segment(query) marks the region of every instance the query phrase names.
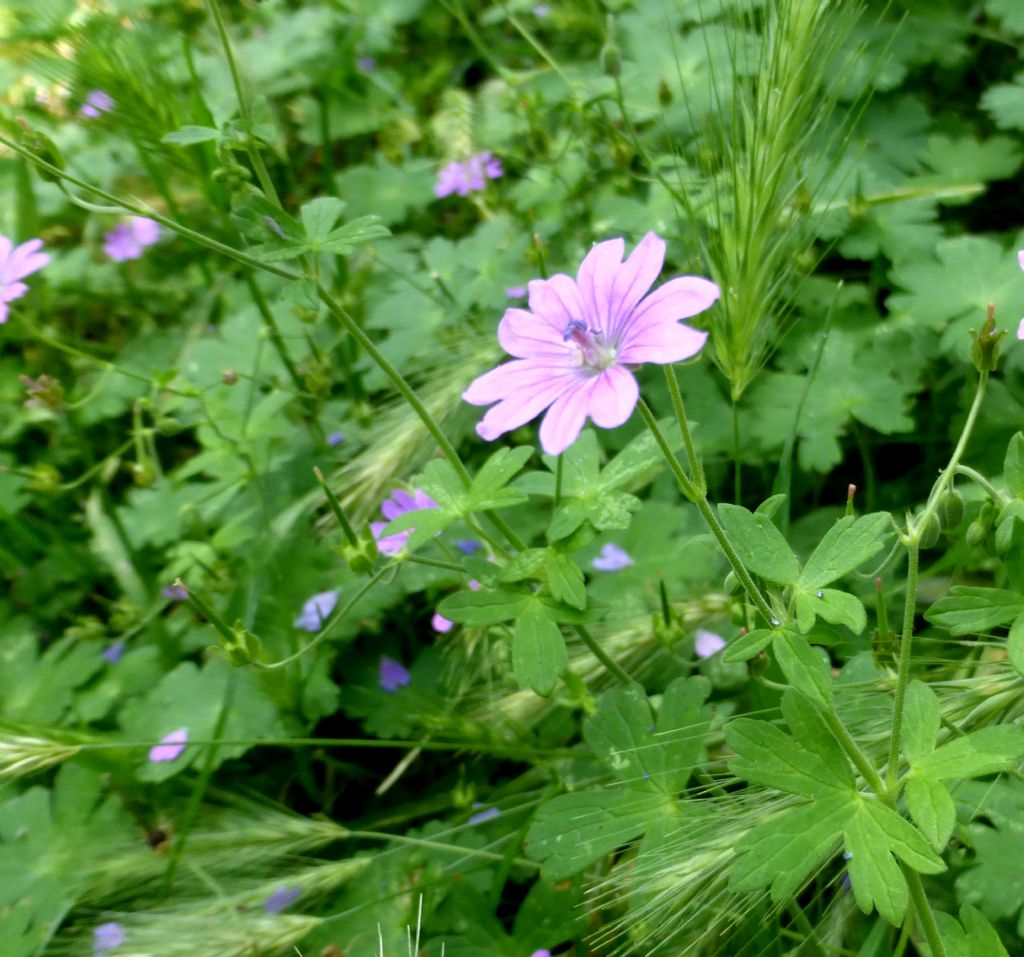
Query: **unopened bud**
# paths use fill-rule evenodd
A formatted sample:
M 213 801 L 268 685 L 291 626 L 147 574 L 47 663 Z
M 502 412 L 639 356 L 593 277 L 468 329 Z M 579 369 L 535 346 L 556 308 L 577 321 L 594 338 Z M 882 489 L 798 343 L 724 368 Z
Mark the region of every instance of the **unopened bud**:
M 941 529 L 939 520 L 935 514 L 929 514 L 924 522 L 917 530 L 918 543 L 921 548 L 926 549 L 933 548 L 938 542 Z
M 140 487 L 147 487 L 151 485 L 156 481 L 157 477 L 156 469 L 150 461 L 146 460 L 141 462 L 136 462 L 131 465 L 130 470 L 133 482 Z
M 997 330 L 995 324 L 995 307 L 993 303 L 988 304 L 986 320 L 979 332 L 971 330 L 970 334 L 972 339 L 971 358 L 979 372 L 987 372 L 992 371 L 997 367 L 998 363 L 1001 339 L 1005 336 L 1005 332 Z
M 233 369 L 225 369 L 222 374 L 222 383 L 229 386 L 235 385 L 238 381 L 239 377 L 237 371 Z
M 941 495 L 937 507 L 937 512 L 942 529 L 948 531 L 955 529 L 959 526 L 963 519 L 965 511 L 964 499 L 956 490 L 951 488 Z
M 241 667 L 251 663 L 257 659 L 261 648 L 260 640 L 245 628 L 240 621 L 236 621 L 232 629 L 233 639 L 229 640 L 222 635 L 221 648 L 225 657 L 232 666 Z
M 742 586 L 734 571 L 730 571 L 727 575 L 724 581 L 724 590 L 731 596 L 739 595 L 742 591 Z
M 658 93 L 658 102 L 663 107 L 667 107 L 673 102 L 673 96 L 671 90 L 663 76 L 659 78 Z
M 618 48 L 613 42 L 609 41 L 602 48 L 600 52 L 600 61 L 603 72 L 609 77 L 618 78 L 621 74 L 621 56 Z
M 975 548 L 981 545 L 985 539 L 988 529 L 984 523 L 979 518 L 970 523 L 965 533 L 965 541 L 968 546 Z

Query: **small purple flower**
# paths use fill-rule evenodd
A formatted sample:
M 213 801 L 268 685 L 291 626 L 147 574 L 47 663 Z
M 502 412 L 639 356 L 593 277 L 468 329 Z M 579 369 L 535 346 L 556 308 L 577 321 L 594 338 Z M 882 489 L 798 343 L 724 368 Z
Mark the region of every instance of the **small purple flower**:
M 329 434 L 326 440 L 328 445 L 332 447 L 336 446 L 344 441 L 346 437 L 344 432 L 337 431 Z
M 461 196 L 467 196 L 470 192 L 483 190 L 487 179 L 497 179 L 505 174 L 500 160 L 489 151 L 484 151 L 468 158 L 464 161 L 454 161 L 441 168 L 435 190 L 435 194 L 439 199 L 454 193 Z
M 105 235 L 104 251 L 109 258 L 118 262 L 140 258 L 145 247 L 155 244 L 161 235 L 161 228 L 154 220 L 144 217 L 132 217 L 125 223 L 121 223 Z
M 505 292 L 507 298 L 512 299 L 524 299 L 527 295 L 527 286 L 512 286 L 510 287 L 506 287 Z
M 410 673 L 399 661 L 385 656 L 380 659 L 379 672 L 379 684 L 381 689 L 390 693 L 394 693 L 400 687 L 408 685 L 412 679 Z
M 502 812 L 496 807 L 489 807 L 473 815 L 468 819 L 467 824 L 472 825 L 480 824 L 498 817 Z
M 302 893 L 302 888 L 298 886 L 277 888 L 263 903 L 264 911 L 269 914 L 277 914 L 292 904 Z
M 161 738 L 159 743 L 151 748 L 149 752 L 149 761 L 154 763 L 174 761 L 185 751 L 189 736 L 188 728 L 181 728 L 173 731 Z
M 19 280 L 42 268 L 50 262 L 49 254 L 39 252 L 42 246 L 42 239 L 32 239 L 15 247 L 11 239 L 0 234 L 0 324 L 5 324 L 8 316 L 8 303 L 22 297 L 28 290 L 28 286 Z
M 456 540 L 454 544 L 462 554 L 469 556 L 474 554 L 483 548 L 482 543 L 476 540 L 470 539 L 464 540 Z
M 414 489 L 412 493 L 399 488 L 393 492 L 391 498 L 385 500 L 381 506 L 381 512 L 387 521 L 370 523 L 371 531 L 375 538 L 380 552 L 389 555 L 395 555 L 401 552 L 414 529 L 409 529 L 386 536 L 381 537 L 383 531 L 391 521 L 408 512 L 427 509 L 436 509 L 440 506 L 420 489 Z
M 431 619 L 431 626 L 436 632 L 443 633 L 449 632 L 453 627 L 454 623 L 450 620 L 446 618 L 437 611 Z
M 316 594 L 305 602 L 301 613 L 294 621 L 294 627 L 313 633 L 320 631 L 327 619 L 336 607 L 340 594 L 340 589 L 335 589 Z
M 592 567 L 600 571 L 619 571 L 633 565 L 634 561 L 626 551 L 613 543 L 607 543 L 602 548 L 599 555 L 592 560 Z
M 545 3 L 541 3 L 533 6 L 532 11 L 535 16 L 541 19 L 547 17 L 550 13 L 550 5 Z
M 356 59 L 356 68 L 361 72 L 367 74 L 373 72 L 376 68 L 376 61 L 374 57 L 370 56 L 361 56 Z
M 529 957 L 551 957 L 550 951 L 546 949 L 541 949 L 534 952 Z
M 124 943 L 127 938 L 123 928 L 119 923 L 112 921 L 101 924 L 95 927 L 93 933 L 93 951 L 94 957 L 104 957 L 108 952 Z
M 177 585 L 170 585 L 164 587 L 161 592 L 162 596 L 172 601 L 185 601 L 188 597 L 188 592 L 184 587 Z
M 98 118 L 101 114 L 113 110 L 115 103 L 111 96 L 104 91 L 96 88 L 88 93 L 79 111 L 81 115 L 91 119 Z
M 649 231 L 624 262 L 625 244 L 621 238 L 595 244 L 581 264 L 576 279 L 562 273 L 528 283 L 529 309 L 508 308 L 498 326 L 499 344 L 514 358 L 473 380 L 462 398 L 472 405 L 492 406 L 477 425 L 476 433 L 489 442 L 546 412 L 539 430 L 543 451 L 557 456 L 575 441 L 588 418 L 601 428 L 617 428 L 631 417 L 640 395 L 633 369 L 646 363 L 673 364 L 697 355 L 705 344 L 707 333 L 679 322 L 709 309 L 720 296 L 720 288 L 708 279 L 694 276 L 676 277 L 647 294 L 663 267 L 666 243 Z
M 117 641 L 101 652 L 101 657 L 111 665 L 116 664 L 120 661 L 124 653 L 126 646 L 124 641 Z
M 695 635 L 695 652 L 698 658 L 702 659 L 706 659 L 711 657 L 726 647 L 726 641 L 719 635 L 708 630 L 698 629 Z

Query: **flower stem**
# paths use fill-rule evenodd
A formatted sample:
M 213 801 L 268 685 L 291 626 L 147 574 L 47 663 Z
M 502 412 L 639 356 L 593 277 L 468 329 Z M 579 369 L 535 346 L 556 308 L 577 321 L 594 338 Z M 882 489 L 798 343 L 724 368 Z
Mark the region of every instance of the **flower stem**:
M 884 800 L 887 792 L 881 777 L 878 772 L 835 712 L 827 709 L 819 709 L 821 715 L 851 761 L 871 788 Z
M 686 474 L 671 448 L 646 402 L 641 398 L 638 403 L 641 414 L 659 446 L 684 495 L 695 505 L 717 541 L 744 588 L 748 597 L 767 622 L 774 627 L 780 623 L 740 558 L 706 496 Z
M 634 684 L 633 680 L 623 668 L 601 648 L 598 642 L 581 623 L 574 626 L 577 633 L 590 650 L 606 669 L 625 685 Z
M 980 487 L 996 502 L 1000 504 L 1005 504 L 1007 500 L 1006 495 L 995 488 L 987 478 L 972 468 L 957 463 L 955 469 L 955 473 L 960 474 L 973 481 Z
M 931 952 L 931 957 L 947 957 L 947 952 L 943 942 L 932 910 L 926 895 L 920 875 L 906 864 L 903 869 L 913 903 Z
M 674 410 L 684 441 L 691 475 L 695 486 L 702 494 L 706 494 L 707 486 L 702 462 L 696 453 L 675 372 L 673 366 L 665 365 L 663 368 Z

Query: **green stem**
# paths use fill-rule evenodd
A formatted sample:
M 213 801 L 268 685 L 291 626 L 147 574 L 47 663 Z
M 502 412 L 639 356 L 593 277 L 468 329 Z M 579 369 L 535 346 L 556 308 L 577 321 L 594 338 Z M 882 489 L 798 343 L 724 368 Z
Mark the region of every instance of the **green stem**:
M 889 791 L 894 793 L 896 785 L 900 750 L 905 695 L 909 679 L 914 616 L 916 608 L 916 597 L 919 563 L 919 543 L 914 539 L 908 545 L 908 563 L 903 620 L 900 641 L 898 670 L 886 778 Z
M 606 669 L 625 685 L 634 684 L 633 680 L 623 668 L 603 650 L 597 641 L 584 625 L 578 624 L 574 626 L 577 633 L 590 650 Z
M 885 786 L 878 772 L 851 735 L 836 713 L 830 710 L 821 708 L 819 712 L 851 761 L 868 784 L 883 800 L 887 793 Z
M 931 952 L 931 957 L 947 957 L 947 952 L 943 942 L 932 910 L 927 898 L 920 875 L 906 864 L 903 869 L 913 903 Z
M 995 487 L 986 477 L 972 468 L 957 463 L 954 472 L 960 474 L 968 478 L 976 483 L 980 487 L 996 502 L 1000 504 L 1005 504 L 1007 500 L 1006 495 Z
M 673 407 L 684 441 L 691 475 L 695 486 L 702 494 L 706 494 L 707 487 L 702 462 L 696 452 L 675 373 L 674 367 L 666 364 L 663 368 Z
M 771 627 L 776 627 L 782 623 L 775 615 L 740 558 L 726 532 L 707 499 L 706 495 L 700 491 L 686 474 L 664 436 L 652 412 L 642 398 L 637 402 L 641 414 L 660 448 L 684 495 L 695 505 L 717 541 L 751 601 Z

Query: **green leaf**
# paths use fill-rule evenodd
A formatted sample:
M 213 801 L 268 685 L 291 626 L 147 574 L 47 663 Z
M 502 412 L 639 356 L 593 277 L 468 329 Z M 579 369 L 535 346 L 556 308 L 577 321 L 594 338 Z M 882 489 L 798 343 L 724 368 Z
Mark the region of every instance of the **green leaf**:
M 940 911 L 935 914 L 941 937 L 947 951 L 947 957 L 1006 957 L 1010 957 L 999 937 L 998 933 L 981 912 L 970 905 L 964 905 L 960 912 L 960 922 L 951 916 Z
M 663 795 L 646 791 L 638 792 L 625 787 L 559 795 L 541 806 L 527 833 L 526 848 L 531 858 L 542 862 L 542 874 L 550 880 L 561 880 L 576 874 L 595 861 L 641 835 L 650 820 L 665 813 L 665 799 Z
M 834 589 L 820 589 L 815 593 L 800 591 L 796 592 L 795 599 L 798 626 L 801 632 L 808 633 L 818 616 L 831 623 L 845 625 L 857 634 L 863 633 L 867 622 L 865 608 L 857 597 L 846 592 Z
M 816 591 L 846 575 L 877 554 L 885 547 L 888 534 L 891 529 L 891 521 L 887 513 L 872 513 L 856 518 L 849 516 L 843 517 L 826 533 L 808 560 L 799 578 L 799 586 L 810 591 Z
M 746 661 L 761 652 L 772 640 L 774 633 L 771 629 L 756 629 L 735 639 L 729 643 L 723 656 L 724 661 L 730 663 Z
M 824 707 L 831 707 L 832 695 L 832 682 L 830 669 L 824 657 L 813 648 L 804 637 L 787 630 L 775 632 L 773 640 L 773 652 L 789 684 L 804 694 L 812 701 Z
M 656 725 L 649 701 L 641 686 L 631 684 L 614 688 L 602 695 L 597 712 L 584 724 L 584 739 L 595 756 L 621 780 L 634 785 L 644 779 L 646 768 L 642 759 L 646 749 L 657 746 L 653 735 Z
M 549 549 L 546 556 L 546 567 L 549 588 L 554 598 L 581 610 L 587 606 L 587 596 L 583 574 L 572 558 L 564 553 Z
M 1024 677 L 1024 614 L 1014 620 L 1010 628 L 1007 643 L 1008 658 L 1012 667 L 1016 670 L 1018 674 Z
M 466 488 L 452 465 L 446 459 L 432 459 L 418 475 L 413 483 L 435 501 L 441 509 L 448 511 L 455 515 L 462 515 L 465 509 Z
M 381 533 L 381 537 L 387 537 L 407 530 L 411 532 L 404 545 L 405 550 L 412 551 L 436 536 L 451 524 L 458 516 L 447 510 L 427 507 L 406 512 L 400 515 L 386 525 Z
M 513 449 L 503 448 L 491 456 L 474 479 L 465 498 L 465 507 L 468 512 L 501 507 L 505 505 L 526 501 L 528 497 L 523 491 L 503 488 L 521 470 L 533 453 L 533 449 L 525 445 Z
M 347 254 L 358 245 L 391 235 L 390 230 L 381 224 L 377 216 L 372 215 L 355 219 L 333 231 L 318 243 L 310 242 L 309 246 L 310 250 L 340 255 Z
M 800 569 L 798 561 L 781 533 L 767 516 L 750 512 L 741 506 L 724 503 L 718 506 L 719 516 L 740 558 L 750 571 L 768 581 L 785 585 L 795 584 L 799 577 Z
M 904 794 L 911 817 L 936 852 L 941 853 L 945 847 L 952 833 L 956 820 L 956 811 L 953 799 L 948 789 L 940 782 L 930 777 L 919 775 L 915 771 L 906 780 Z
M 215 140 L 219 138 L 220 132 L 215 128 L 193 125 L 185 125 L 179 129 L 163 136 L 161 142 L 167 144 L 186 146 Z
M 956 585 L 951 588 L 949 595 L 938 600 L 926 611 L 925 618 L 934 624 L 948 628 L 953 636 L 982 632 L 1006 623 L 1024 613 L 1024 597 L 1004 589 Z
M 839 838 L 851 815 L 856 813 L 857 803 L 853 794 L 845 792 L 830 794 L 811 803 L 786 811 L 754 827 L 736 846 L 737 857 L 730 875 L 730 888 L 739 891 L 751 891 L 770 884 L 772 899 L 777 902 L 794 897 L 808 879 L 836 850 Z
M 1004 461 L 1004 477 L 1009 489 L 1015 497 L 1024 499 L 1024 434 L 1017 432 L 1010 440 Z
M 481 627 L 499 624 L 519 617 L 531 600 L 529 595 L 504 589 L 490 590 L 482 589 L 478 591 L 468 590 L 457 592 L 443 599 L 436 610 L 444 617 L 456 622 L 475 627 Z
M 821 758 L 835 779 L 851 790 L 855 789 L 855 780 L 848 758 L 839 743 L 823 721 L 820 712 L 805 696 L 791 688 L 782 695 L 782 712 L 793 736 L 801 747 Z
M 564 639 L 558 626 L 548 615 L 546 610 L 540 602 L 529 598 L 516 623 L 512 641 L 512 662 L 514 675 L 521 686 L 528 687 L 540 696 L 549 696 L 557 685 L 559 677 L 568 666 L 568 655 Z
M 649 774 L 652 781 L 670 796 L 675 796 L 686 786 L 692 771 L 699 762 L 705 746 L 704 737 L 711 723 L 711 711 L 704 703 L 711 689 L 711 683 L 701 676 L 676 678 L 664 691 L 658 712 L 654 747 L 646 749 L 641 756 L 641 762 Z
M 800 746 L 795 739 L 767 721 L 739 717 L 725 727 L 726 742 L 738 756 L 729 760 L 729 768 L 733 773 L 750 781 L 807 797 L 821 797 L 838 790 L 849 792 L 852 788 L 849 768 L 839 769 L 831 756 L 827 759 Z
M 958 738 L 937 748 L 930 754 L 915 762 L 914 771 L 938 780 L 954 780 L 970 778 L 993 773 L 1014 770 L 1024 755 L 1024 729 L 1014 723 L 987 727 Z
M 902 741 L 903 750 L 910 762 L 915 765 L 932 754 L 941 725 L 941 711 L 938 698 L 928 686 L 921 681 L 915 680 L 908 685 L 904 702 Z
M 345 203 L 336 197 L 322 196 L 314 199 L 302 205 L 299 214 L 307 237 L 313 245 L 326 239 L 345 208 Z

